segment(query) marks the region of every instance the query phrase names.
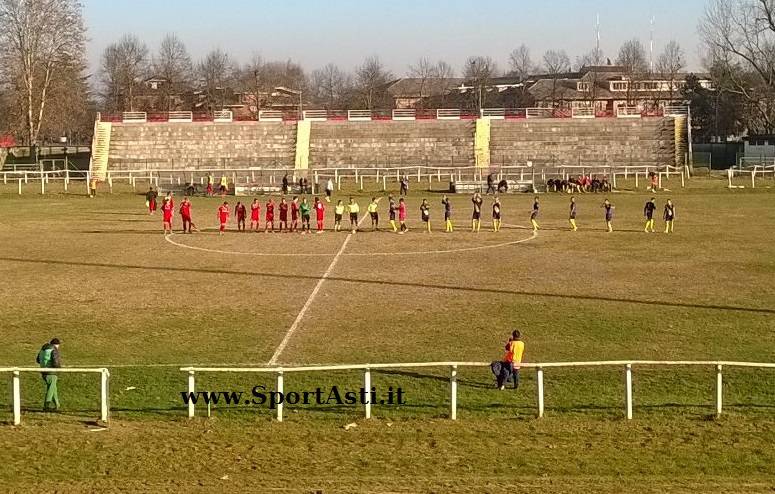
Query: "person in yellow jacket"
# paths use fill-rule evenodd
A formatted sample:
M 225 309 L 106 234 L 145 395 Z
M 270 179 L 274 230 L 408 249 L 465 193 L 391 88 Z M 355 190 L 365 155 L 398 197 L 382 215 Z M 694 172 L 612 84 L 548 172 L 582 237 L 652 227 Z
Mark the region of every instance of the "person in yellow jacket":
M 519 375 L 520 365 L 522 362 L 525 346 L 524 342 L 521 339 L 521 334 L 519 330 L 514 330 L 505 347 L 504 365 L 509 372 L 510 373 L 505 375 L 513 377 L 514 383 L 514 389 L 517 389 L 519 385 Z M 500 389 L 503 390 L 508 379 L 508 376 L 500 384 Z

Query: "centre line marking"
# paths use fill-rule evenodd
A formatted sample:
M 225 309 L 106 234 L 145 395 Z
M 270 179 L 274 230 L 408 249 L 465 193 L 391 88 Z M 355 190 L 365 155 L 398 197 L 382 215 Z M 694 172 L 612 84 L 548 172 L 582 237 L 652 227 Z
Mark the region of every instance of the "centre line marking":
M 345 240 L 339 250 L 335 255 L 332 261 L 322 276 L 318 281 L 316 285 L 281 342 L 275 351 L 271 359 L 269 360 L 268 365 L 276 365 L 278 359 L 286 347 L 312 303 L 316 297 L 321 287 L 325 281 L 330 275 L 354 234 L 350 233 Z M 356 226 L 360 228 L 361 223 L 369 216 L 364 214 Z

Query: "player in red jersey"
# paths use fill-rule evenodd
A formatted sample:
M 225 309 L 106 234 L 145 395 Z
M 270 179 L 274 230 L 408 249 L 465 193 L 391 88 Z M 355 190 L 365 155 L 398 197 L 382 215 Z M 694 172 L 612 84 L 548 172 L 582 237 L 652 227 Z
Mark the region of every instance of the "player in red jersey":
M 230 211 L 229 206 L 227 201 L 224 201 L 222 205 L 218 209 L 218 218 L 220 226 L 219 231 L 219 235 L 223 235 L 226 230 L 226 226 L 230 215 Z
M 163 220 L 164 234 L 166 235 L 172 233 L 172 219 L 174 211 L 174 207 L 166 197 L 163 201 L 161 208 L 163 215 Z
M 314 208 L 316 212 L 317 228 L 317 233 L 319 234 L 324 232 L 324 221 L 325 207 L 318 197 L 315 197 L 314 202 Z
M 184 198 L 180 205 L 179 212 L 181 216 L 182 220 L 183 228 L 183 233 L 192 233 L 192 228 L 196 228 L 192 221 L 191 212 L 191 203 L 188 197 L 184 197 Z
M 286 201 L 285 197 L 282 197 L 278 207 L 279 211 L 279 228 L 280 232 L 289 231 L 288 218 L 288 213 L 289 207 Z
M 251 231 L 258 232 L 260 220 L 260 204 L 258 199 L 254 199 L 253 203 L 251 205 Z
M 402 196 L 399 200 L 399 204 L 398 208 L 399 212 L 399 217 L 400 229 L 399 234 L 403 234 L 408 231 L 408 227 L 406 226 L 407 210 L 405 201 Z
M 274 219 L 274 215 L 275 203 L 271 197 L 267 203 L 266 202 L 265 209 L 265 232 L 273 233 L 275 228 Z
M 298 197 L 294 195 L 291 205 L 291 232 L 295 232 L 298 227 L 299 215 L 299 204 Z
M 235 212 L 237 219 L 238 231 L 245 232 L 247 210 L 245 205 L 238 201 L 235 207 Z

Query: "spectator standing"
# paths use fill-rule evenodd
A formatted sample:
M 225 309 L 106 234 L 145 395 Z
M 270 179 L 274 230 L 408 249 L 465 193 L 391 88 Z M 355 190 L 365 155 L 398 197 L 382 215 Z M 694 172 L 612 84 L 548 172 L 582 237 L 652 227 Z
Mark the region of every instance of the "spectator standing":
M 60 345 L 62 344 L 58 338 L 54 338 L 49 342 L 44 344 L 38 353 L 36 359 L 41 368 L 61 368 Z M 56 373 L 51 373 L 43 372 L 42 377 L 46 387 L 43 408 L 44 412 L 50 409 L 56 410 L 60 410 L 60 404 L 58 396 L 58 377 Z

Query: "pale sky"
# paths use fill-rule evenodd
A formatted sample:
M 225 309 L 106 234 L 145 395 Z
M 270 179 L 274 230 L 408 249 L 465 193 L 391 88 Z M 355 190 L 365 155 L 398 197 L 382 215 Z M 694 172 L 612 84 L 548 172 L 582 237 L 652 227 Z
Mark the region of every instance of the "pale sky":
M 485 2 L 454 0 L 395 0 L 391 1 L 347 0 L 152 0 L 84 0 L 89 36 L 89 60 L 93 71 L 97 69 L 102 49 L 125 33 L 134 33 L 143 39 L 154 52 L 165 33 L 174 32 L 183 40 L 195 61 L 211 48 L 222 48 L 242 63 L 258 52 L 266 61 L 291 59 L 300 62 L 308 71 L 332 62 L 349 71 L 368 56 L 377 55 L 395 75 L 404 75 L 408 66 L 421 57 L 446 60 L 458 73 L 469 55 L 489 55 L 497 61 L 501 69 L 507 68 L 508 53 L 522 43 L 529 45 L 534 62 L 539 60 L 546 49 L 565 49 L 573 62 L 576 56 L 595 47 L 595 15 L 600 14 L 601 47 L 605 56 L 614 59 L 622 41 L 638 36 L 648 51 L 650 34 L 650 18 L 654 17 L 654 59 L 669 40 L 676 39 L 684 49 L 689 70 L 700 70 L 697 24 L 704 11 L 707 0 L 653 0 L 649 2 L 632 2 L 624 0 L 492 0 Z

